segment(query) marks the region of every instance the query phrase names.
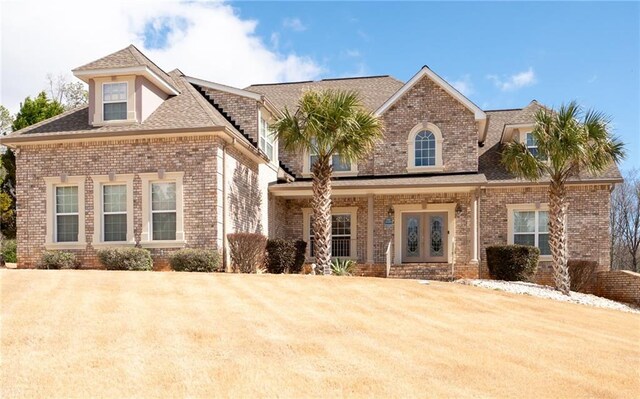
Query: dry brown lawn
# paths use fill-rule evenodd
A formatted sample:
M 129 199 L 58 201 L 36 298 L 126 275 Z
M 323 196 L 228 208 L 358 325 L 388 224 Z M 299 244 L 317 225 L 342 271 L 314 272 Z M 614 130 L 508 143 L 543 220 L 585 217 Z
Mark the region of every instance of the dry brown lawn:
M 1 270 L 1 298 L 0 397 L 355 397 L 631 397 L 640 393 L 640 316 L 631 314 L 447 283 L 420 285 L 417 281 L 331 277 L 88 271 Z

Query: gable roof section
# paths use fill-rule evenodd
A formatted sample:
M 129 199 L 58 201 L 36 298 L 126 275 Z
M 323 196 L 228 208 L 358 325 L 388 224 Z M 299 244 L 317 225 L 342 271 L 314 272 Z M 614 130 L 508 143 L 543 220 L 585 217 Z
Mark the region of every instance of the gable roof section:
M 86 81 L 87 77 L 103 75 L 112 75 L 118 72 L 123 73 L 129 72 L 143 74 L 161 89 L 171 95 L 176 95 L 180 92 L 176 89 L 173 79 L 132 44 L 125 48 L 72 70 L 75 76 Z
M 510 140 L 515 129 L 530 127 L 535 124 L 535 116 L 538 111 L 542 109 L 548 109 L 534 99 L 524 108 L 514 114 L 508 122 L 504 124 L 500 140 L 502 142 Z
M 107 137 L 138 133 L 157 133 L 183 131 L 221 130 L 236 131 L 235 127 L 197 92 L 178 70 L 174 70 L 167 75 L 175 84 L 180 91 L 179 95 L 169 97 L 142 123 L 137 122 L 117 125 L 107 125 L 96 127 L 89 124 L 88 106 L 77 108 L 7 135 L 0 140 L 4 143 L 15 143 L 40 140 L 48 138 L 67 139 L 103 136 Z
M 376 110 L 376 114 L 380 115 L 383 113 L 395 103 L 418 82 L 424 77 L 426 76 L 438 85 L 467 108 L 474 113 L 476 120 L 485 120 L 486 116 L 485 112 L 438 75 L 425 65 L 411 79 L 394 94 L 389 98 Z
M 317 81 L 309 81 L 285 83 L 261 84 L 255 84 L 248 87 L 244 90 L 264 95 L 280 110 L 287 108 L 294 111 L 297 107 L 299 99 L 305 91 L 314 89 L 319 90 L 331 89 L 336 90 L 353 90 L 359 93 L 365 108 L 373 112 L 392 95 L 403 86 L 403 82 L 385 74 L 384 76 L 376 76 L 332 79 L 325 79 Z

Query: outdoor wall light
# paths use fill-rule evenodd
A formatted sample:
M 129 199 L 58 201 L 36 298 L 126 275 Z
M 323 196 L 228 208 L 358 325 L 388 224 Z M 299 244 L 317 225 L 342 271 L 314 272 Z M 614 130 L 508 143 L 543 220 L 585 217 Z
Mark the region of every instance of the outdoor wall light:
M 391 218 L 393 216 L 394 212 L 394 211 L 392 206 L 389 206 L 387 213 L 387 217 Z
M 460 216 L 462 214 L 463 210 L 463 209 L 459 203 L 458 203 L 455 208 L 455 212 L 456 216 Z

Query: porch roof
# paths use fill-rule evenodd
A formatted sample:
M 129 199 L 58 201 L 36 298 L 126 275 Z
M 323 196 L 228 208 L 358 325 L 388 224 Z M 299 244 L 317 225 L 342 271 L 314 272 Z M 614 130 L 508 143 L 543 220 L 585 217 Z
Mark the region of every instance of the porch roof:
M 332 190 L 335 195 L 388 194 L 425 193 L 432 192 L 442 192 L 444 188 L 449 192 L 461 192 L 470 190 L 486 184 L 487 180 L 484 174 L 469 174 L 433 175 L 406 175 L 379 177 L 336 178 L 332 180 Z M 269 191 L 277 196 L 310 196 L 312 192 L 312 180 L 300 180 L 288 183 L 272 183 L 269 187 Z

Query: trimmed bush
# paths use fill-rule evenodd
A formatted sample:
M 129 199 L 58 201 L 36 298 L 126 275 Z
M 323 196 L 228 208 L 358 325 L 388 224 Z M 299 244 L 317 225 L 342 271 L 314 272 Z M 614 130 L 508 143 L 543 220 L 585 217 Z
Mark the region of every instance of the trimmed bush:
M 255 273 L 257 268 L 263 264 L 267 239 L 265 236 L 255 233 L 235 233 L 227 235 L 230 250 L 230 254 L 232 265 L 232 271 L 235 273 Z
M 268 239 L 266 246 L 265 266 L 268 273 L 278 274 L 289 273 L 294 267 L 296 252 L 294 241 L 281 239 Z
M 80 267 L 80 262 L 76 257 L 74 253 L 59 251 L 45 251 L 42 255 L 40 260 L 37 266 L 40 269 L 76 269 Z
M 216 251 L 200 249 L 182 249 L 171 254 L 169 261 L 172 269 L 176 271 L 195 272 L 214 272 L 218 270 L 220 261 L 219 255 Z
M 345 259 L 341 260 L 340 258 L 336 258 L 332 260 L 331 267 L 332 274 L 338 276 L 351 276 L 354 270 L 356 265 L 355 261 L 349 259 Z
M 584 292 L 592 285 L 595 279 L 598 264 L 596 261 L 584 260 L 569 260 L 568 265 L 570 280 L 570 287 L 571 291 Z
M 505 245 L 503 246 L 491 246 L 486 249 L 489 273 L 492 279 L 508 281 L 530 281 L 533 276 L 536 272 L 540 253 L 539 249 L 535 247 L 519 245 Z
M 2 242 L 2 246 L 1 251 L 5 262 L 12 263 L 16 263 L 17 259 L 16 252 L 17 248 L 16 239 L 8 239 L 3 241 Z
M 98 250 L 97 253 L 98 258 L 102 265 L 108 270 L 130 270 L 145 271 L 152 270 L 153 263 L 149 250 L 138 248 L 107 248 Z
M 307 243 L 303 240 L 297 240 L 294 242 L 295 252 L 295 258 L 293 266 L 290 270 L 290 273 L 295 274 L 299 274 L 302 272 L 303 268 L 306 258 L 306 253 Z

